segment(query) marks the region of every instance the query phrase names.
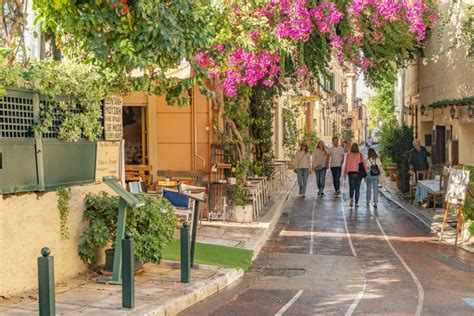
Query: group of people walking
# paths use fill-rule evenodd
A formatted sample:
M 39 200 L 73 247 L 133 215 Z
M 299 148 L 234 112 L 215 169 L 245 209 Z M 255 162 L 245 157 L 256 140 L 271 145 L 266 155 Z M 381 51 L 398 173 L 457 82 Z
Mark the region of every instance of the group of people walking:
M 307 181 L 310 173 L 314 170 L 316 175 L 316 182 L 318 190 L 318 196 L 324 196 L 325 183 L 327 170 L 330 169 L 332 177 L 336 197 L 340 196 L 341 183 L 340 181 L 342 174 L 349 182 L 349 194 L 351 207 L 359 205 L 361 181 L 365 180 L 367 185 L 366 200 L 369 205 L 373 196 L 373 204 L 376 209 L 378 201 L 378 189 L 379 183 L 383 178 L 383 170 L 381 161 L 373 148 L 368 149 L 368 156 L 366 159 L 359 150 L 359 146 L 355 143 L 351 145 L 349 152 L 346 153 L 346 149 L 339 145 L 339 140 L 336 136 L 332 140 L 332 147 L 326 149 L 326 145 L 321 139 L 317 144 L 316 148 L 313 153 L 310 153 L 307 143 L 302 143 L 295 157 L 295 171 L 297 174 L 300 197 L 305 198 Z

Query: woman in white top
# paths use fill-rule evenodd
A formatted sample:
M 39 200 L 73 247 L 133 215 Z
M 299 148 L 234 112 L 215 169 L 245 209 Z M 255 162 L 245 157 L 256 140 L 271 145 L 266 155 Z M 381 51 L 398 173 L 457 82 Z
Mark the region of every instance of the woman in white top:
M 296 153 L 294 165 L 297 176 L 299 188 L 299 195 L 303 198 L 305 198 L 306 186 L 311 166 L 311 155 L 308 150 L 308 147 L 306 143 L 302 143 L 300 146 L 300 150 Z
M 374 200 L 374 208 L 377 208 L 378 198 L 378 190 L 379 180 L 383 181 L 384 173 L 382 166 L 382 162 L 380 161 L 379 157 L 374 149 L 370 148 L 368 152 L 368 157 L 366 163 L 368 170 L 366 181 L 367 186 L 366 197 L 367 205 L 371 204 L 370 203 L 372 192 L 373 190 Z
M 319 190 L 318 192 L 318 196 L 323 196 L 324 194 L 325 183 L 326 173 L 329 163 L 329 156 L 324 143 L 321 139 L 318 143 L 316 148 L 312 156 L 313 167 L 315 171 L 316 176 L 316 180 L 317 186 Z

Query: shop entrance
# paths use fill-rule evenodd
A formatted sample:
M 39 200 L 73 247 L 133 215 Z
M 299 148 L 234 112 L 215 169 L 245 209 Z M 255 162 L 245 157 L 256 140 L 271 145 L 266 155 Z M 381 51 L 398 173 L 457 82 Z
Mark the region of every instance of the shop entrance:
M 146 106 L 123 106 L 123 136 L 125 144 L 125 165 L 144 165 L 148 164 L 147 127 Z

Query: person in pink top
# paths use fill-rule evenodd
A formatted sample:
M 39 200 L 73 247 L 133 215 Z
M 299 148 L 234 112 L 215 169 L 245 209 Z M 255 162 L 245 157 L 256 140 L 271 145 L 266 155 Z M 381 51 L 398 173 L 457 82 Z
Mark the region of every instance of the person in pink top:
M 359 164 L 362 163 L 367 173 L 367 167 L 363 155 L 360 153 L 358 145 L 355 142 L 351 147 L 350 153 L 348 153 L 346 157 L 346 161 L 344 173 L 344 179 L 349 178 L 349 187 L 350 203 L 350 207 L 354 207 L 354 194 L 355 196 L 355 206 L 358 207 L 358 203 L 360 194 L 360 188 L 362 180 L 364 175 L 359 173 Z

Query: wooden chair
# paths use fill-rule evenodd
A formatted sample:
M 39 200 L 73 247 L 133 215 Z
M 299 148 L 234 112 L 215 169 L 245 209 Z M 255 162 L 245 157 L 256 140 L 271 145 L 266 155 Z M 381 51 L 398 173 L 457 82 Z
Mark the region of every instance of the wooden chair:
M 153 182 L 152 165 L 125 165 L 125 177 L 126 181 L 138 181 L 143 180 L 147 186 L 148 189 L 152 188 Z
M 444 171 L 440 179 L 441 183 L 440 184 L 440 189 L 439 191 L 431 192 L 428 193 L 428 202 L 432 201 L 433 205 L 433 212 L 437 211 L 436 210 L 436 203 L 440 200 L 442 199 L 446 192 L 447 185 L 449 176 L 449 174 L 445 174 Z

